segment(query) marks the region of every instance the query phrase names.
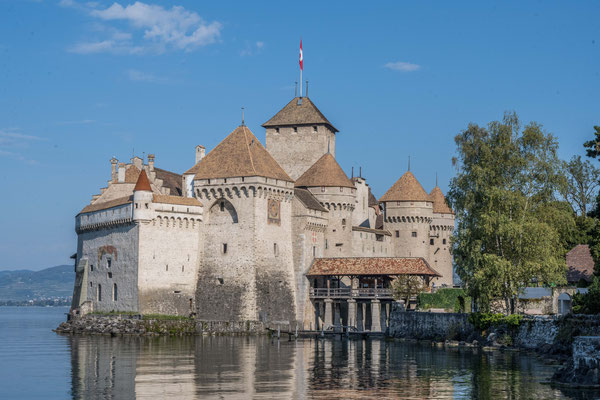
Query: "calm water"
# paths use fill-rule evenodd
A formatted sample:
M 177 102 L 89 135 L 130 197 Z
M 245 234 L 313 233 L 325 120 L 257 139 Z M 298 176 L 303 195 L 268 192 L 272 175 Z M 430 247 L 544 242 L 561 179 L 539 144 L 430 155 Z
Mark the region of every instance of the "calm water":
M 42 399 L 95 398 L 139 399 L 252 398 L 306 398 L 329 399 L 368 398 L 403 398 L 412 399 L 435 398 L 503 398 L 524 399 L 569 398 L 566 394 L 545 384 L 553 372 L 553 367 L 545 366 L 532 356 L 496 353 L 480 353 L 469 350 L 440 350 L 425 346 L 382 341 L 310 340 L 294 341 L 239 337 L 153 338 L 71 337 L 54 334 L 51 330 L 63 320 L 67 308 L 34 308 L 0 307 L 0 399 L 38 398 Z

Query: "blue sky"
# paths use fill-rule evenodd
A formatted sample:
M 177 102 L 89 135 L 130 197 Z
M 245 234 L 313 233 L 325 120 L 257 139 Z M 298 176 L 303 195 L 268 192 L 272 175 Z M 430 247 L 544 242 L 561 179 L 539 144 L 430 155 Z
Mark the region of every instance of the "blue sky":
M 125 162 L 134 154 L 156 153 L 156 166 L 181 173 L 193 165 L 195 144 L 203 144 L 210 150 L 240 123 L 240 106 L 246 107 L 246 123 L 264 144 L 263 123 L 291 99 L 298 76 L 298 46 L 301 35 L 304 47 L 304 78 L 310 81 L 309 96 L 338 129 L 336 158 L 349 175 L 352 166 L 361 167 L 378 198 L 405 172 L 409 155 L 413 171 L 428 192 L 434 185 L 436 171 L 443 192 L 454 172 L 450 162 L 455 150 L 453 138 L 471 122 L 482 124 L 501 118 L 505 110 L 515 110 L 525 122 L 536 121 L 558 137 L 562 158 L 583 153 L 582 142 L 591 138 L 594 124 L 600 124 L 600 2 L 509 1 L 495 2 L 376 2 L 272 2 L 194 1 L 160 2 L 100 2 L 0 0 L 0 227 L 0 269 L 42 268 L 67 262 L 76 249 L 73 217 L 108 180 L 112 155 Z

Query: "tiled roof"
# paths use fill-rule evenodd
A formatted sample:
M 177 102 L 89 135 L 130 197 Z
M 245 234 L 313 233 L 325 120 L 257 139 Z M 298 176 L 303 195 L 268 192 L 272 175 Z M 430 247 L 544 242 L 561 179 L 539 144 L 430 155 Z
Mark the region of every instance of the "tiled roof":
M 369 275 L 408 275 L 431 276 L 441 276 L 434 270 L 433 270 L 423 258 L 405 258 L 383 257 L 352 257 L 348 258 L 315 258 L 306 276 L 346 276 Z
M 590 250 L 588 245 L 579 244 L 567 253 L 566 258 L 566 263 L 568 268 L 567 275 L 567 282 L 577 282 L 582 278 L 588 281 L 591 281 L 594 271 L 594 261 L 591 255 Z
M 352 229 L 354 231 L 359 231 L 386 235 L 391 237 L 391 233 L 387 230 L 370 228 L 361 226 L 353 226 Z
M 369 186 L 368 195 L 368 206 L 371 207 L 375 207 L 379 205 L 379 202 L 378 202 L 376 197 L 373 194 L 370 187 Z
M 277 179 L 289 182 L 293 181 L 246 126 L 239 126 L 197 164 L 185 173 L 195 173 L 195 179 L 202 179 L 259 176 Z
M 170 189 L 170 195 L 177 195 L 181 196 L 183 192 L 182 191 L 182 178 L 179 174 L 169 171 L 161 169 L 155 167 L 154 170 L 157 179 L 161 179 L 163 182 L 162 186 Z
M 381 197 L 380 202 L 395 201 L 423 201 L 430 202 L 431 200 L 429 196 L 415 177 L 409 170 Z
M 136 183 L 138 179 L 139 175 L 141 171 L 137 167 L 133 165 L 129 165 L 126 169 L 125 174 L 125 178 L 124 182 L 127 183 Z
M 431 192 L 429 196 L 433 202 L 433 213 L 450 214 L 455 214 L 452 210 L 448 205 L 444 196 L 440 188 L 437 185 Z
M 97 211 L 107 209 L 118 206 L 130 203 L 132 202 L 132 196 L 127 196 L 104 202 L 92 204 L 85 207 L 79 212 L 79 214 Z
M 134 192 L 137 191 L 148 191 L 152 192 L 152 188 L 151 188 L 149 180 L 145 171 L 146 170 L 142 170 L 137 180 L 136 184 L 134 188 Z
M 153 202 L 157 203 L 161 203 L 181 205 L 198 206 L 202 206 L 202 203 L 198 199 L 191 197 L 186 197 L 167 195 L 159 195 L 153 194 Z
M 306 125 L 319 124 L 326 124 L 335 132 L 339 132 L 325 117 L 311 100 L 307 97 L 300 98 L 296 97 L 291 101 L 273 117 L 262 125 L 263 127 L 280 126 Z M 301 101 L 299 105 L 299 100 Z
M 320 203 L 312 193 L 306 189 L 299 188 L 295 188 L 294 191 L 295 196 L 303 203 L 306 208 L 323 212 L 328 212 L 328 210 L 320 204 Z
M 339 165 L 335 159 L 330 153 L 326 153 L 298 178 L 294 185 L 297 187 L 318 187 L 322 186 L 329 187 L 343 187 L 356 188 L 350 180 Z
M 383 229 L 384 225 L 384 218 L 383 214 L 379 214 L 376 216 L 375 227 L 377 229 Z

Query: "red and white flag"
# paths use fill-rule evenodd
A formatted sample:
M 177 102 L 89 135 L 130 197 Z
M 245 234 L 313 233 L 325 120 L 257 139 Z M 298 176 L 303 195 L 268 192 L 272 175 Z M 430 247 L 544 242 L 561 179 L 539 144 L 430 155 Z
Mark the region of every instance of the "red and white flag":
M 302 41 L 301 39 L 300 45 L 299 60 L 299 64 L 302 71 L 303 69 L 303 54 L 302 45 Z

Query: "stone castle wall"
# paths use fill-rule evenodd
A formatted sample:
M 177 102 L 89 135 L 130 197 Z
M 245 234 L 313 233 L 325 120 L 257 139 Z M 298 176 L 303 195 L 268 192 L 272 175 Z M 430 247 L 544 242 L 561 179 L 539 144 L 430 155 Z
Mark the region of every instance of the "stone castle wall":
M 432 268 L 442 275 L 442 277 L 434 278 L 433 283 L 437 286 L 447 285 L 448 286 L 453 286 L 453 258 L 451 252 L 451 245 L 450 241 L 454 228 L 454 215 L 450 214 L 443 214 L 435 213 L 430 226 L 429 237 L 430 237 L 428 262 Z
M 384 228 L 392 233 L 392 239 L 393 255 L 396 257 L 422 257 L 427 261 L 429 257 L 429 236 L 430 224 L 433 217 L 432 202 L 394 202 L 386 202 Z

